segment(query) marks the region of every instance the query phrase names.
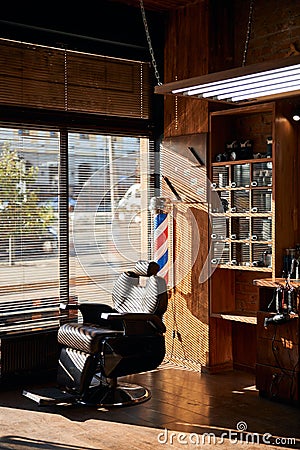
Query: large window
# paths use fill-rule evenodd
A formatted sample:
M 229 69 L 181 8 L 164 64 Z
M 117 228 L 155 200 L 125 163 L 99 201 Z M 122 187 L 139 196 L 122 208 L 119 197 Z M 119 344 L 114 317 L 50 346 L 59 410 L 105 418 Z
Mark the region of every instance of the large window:
M 110 303 L 113 282 L 120 272 L 131 267 L 136 260 L 149 257 L 151 226 L 148 204 L 153 191 L 150 187 L 150 177 L 152 161 L 148 138 L 75 133 L 68 133 L 68 177 L 68 214 L 62 214 L 60 208 L 65 189 L 60 178 L 61 152 L 67 151 L 61 147 L 60 131 L 1 127 L 0 132 L 0 266 L 0 303 L 10 301 L 18 310 L 18 303 L 46 298 L 59 298 L 61 284 L 64 273 L 60 268 L 68 267 L 69 282 L 67 295 L 75 295 L 79 301 L 98 301 Z M 57 322 L 57 318 L 50 317 L 38 323 L 42 327 L 48 327 Z M 62 252 L 60 246 L 62 241 L 69 243 L 69 252 Z M 64 230 L 68 230 L 69 236 L 63 236 Z M 29 327 L 32 316 L 28 321 Z

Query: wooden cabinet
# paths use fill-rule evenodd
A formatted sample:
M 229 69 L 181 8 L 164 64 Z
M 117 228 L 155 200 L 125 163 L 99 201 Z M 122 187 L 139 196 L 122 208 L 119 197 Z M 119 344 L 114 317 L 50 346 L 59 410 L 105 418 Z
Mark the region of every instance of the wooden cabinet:
M 257 288 L 253 285 L 253 281 L 258 278 L 280 277 L 283 269 L 283 256 L 285 248 L 290 248 L 300 241 L 299 222 L 299 200 L 296 194 L 299 190 L 298 127 L 292 120 L 292 114 L 297 103 L 296 99 L 239 107 L 211 112 L 210 117 L 209 148 L 210 176 L 211 186 L 209 203 L 210 207 L 210 257 L 212 272 L 210 279 L 210 352 L 209 364 L 211 371 L 227 368 L 243 368 L 254 372 L 256 367 L 257 342 L 256 337 L 257 312 L 260 308 Z M 244 145 L 247 141 L 251 143 L 250 154 L 238 148 L 237 155 L 223 156 L 224 152 L 230 152 L 235 148 L 235 143 Z M 222 340 L 216 340 L 217 334 L 222 335 Z
M 257 271 L 263 271 L 272 272 L 273 215 L 272 206 L 272 158 L 267 158 L 244 161 L 225 162 L 212 163 L 212 186 L 213 192 L 211 206 L 211 217 L 212 263 L 227 268 L 253 268 Z

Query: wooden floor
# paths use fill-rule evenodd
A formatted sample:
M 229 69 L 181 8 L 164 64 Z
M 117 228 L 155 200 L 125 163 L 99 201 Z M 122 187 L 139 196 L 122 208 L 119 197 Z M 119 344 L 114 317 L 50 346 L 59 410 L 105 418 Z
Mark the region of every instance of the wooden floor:
M 22 396 L 22 386 L 0 390 L 0 448 L 20 450 L 84 450 L 121 449 L 194 448 L 207 448 L 216 447 L 230 449 L 249 449 L 300 448 L 300 408 L 275 402 L 259 397 L 254 385 L 255 381 L 252 374 L 236 371 L 213 375 L 203 374 L 165 363 L 158 369 L 152 372 L 126 377 L 127 381 L 141 384 L 151 389 L 152 395 L 151 399 L 138 405 L 111 409 L 76 406 L 52 406 L 42 407 Z M 43 383 L 35 383 L 35 387 L 43 387 Z

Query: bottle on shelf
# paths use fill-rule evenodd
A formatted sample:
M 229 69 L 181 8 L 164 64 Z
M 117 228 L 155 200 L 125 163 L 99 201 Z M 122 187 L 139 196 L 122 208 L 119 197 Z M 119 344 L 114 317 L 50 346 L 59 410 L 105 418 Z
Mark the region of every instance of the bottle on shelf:
M 262 255 L 262 259 L 264 267 L 272 267 L 272 250 L 270 249 L 268 249 L 264 251 Z
M 300 245 L 298 242 L 295 247 L 296 253 L 295 257 L 296 257 L 295 277 L 295 279 L 297 279 L 298 280 L 300 276 Z
M 296 267 L 297 263 L 296 254 L 295 254 L 296 252 L 294 248 L 293 248 L 291 249 L 290 250 L 290 261 L 291 259 L 290 266 L 290 272 L 289 272 L 291 280 L 296 278 Z

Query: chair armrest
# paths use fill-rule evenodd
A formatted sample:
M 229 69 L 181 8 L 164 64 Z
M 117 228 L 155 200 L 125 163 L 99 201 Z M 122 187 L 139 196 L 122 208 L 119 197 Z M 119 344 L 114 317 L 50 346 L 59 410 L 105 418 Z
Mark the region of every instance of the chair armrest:
M 102 313 L 100 318 L 107 320 L 115 320 L 122 321 L 123 323 L 126 334 L 137 334 L 134 332 L 137 328 L 140 329 L 140 327 L 134 324 L 138 325 L 144 323 L 151 326 L 152 330 L 157 332 L 164 333 L 166 332 L 166 328 L 164 324 L 160 318 L 156 314 L 142 313 Z

